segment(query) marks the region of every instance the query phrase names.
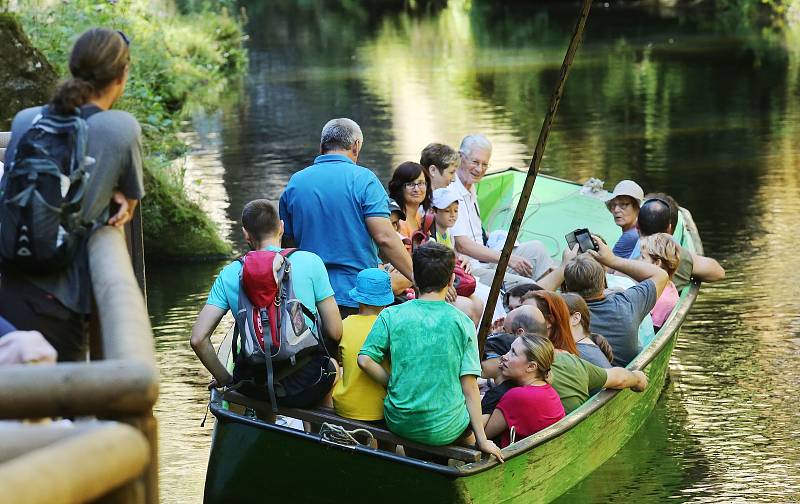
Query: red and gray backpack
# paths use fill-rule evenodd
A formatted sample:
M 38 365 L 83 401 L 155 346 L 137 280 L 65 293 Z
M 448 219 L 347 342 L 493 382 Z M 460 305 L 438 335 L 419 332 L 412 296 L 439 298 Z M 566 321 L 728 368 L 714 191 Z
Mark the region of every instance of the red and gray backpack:
M 320 325 L 317 316 L 296 297 L 292 284 L 290 263 L 287 258 L 297 249 L 285 249 L 279 252 L 263 250 L 250 252 L 238 260 L 243 264 L 240 275 L 239 301 L 232 344 L 235 366 L 266 367 L 266 385 L 273 411 L 277 411 L 273 362 L 285 362 L 292 366 L 296 365 L 299 352 L 319 347 L 325 348 L 320 335 Z M 312 321 L 311 327 L 307 325 L 306 317 Z

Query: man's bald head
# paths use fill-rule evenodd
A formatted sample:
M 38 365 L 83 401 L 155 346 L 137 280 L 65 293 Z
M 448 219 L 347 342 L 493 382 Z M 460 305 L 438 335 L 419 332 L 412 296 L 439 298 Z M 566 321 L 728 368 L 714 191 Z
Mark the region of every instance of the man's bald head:
M 530 305 L 523 305 L 509 312 L 506 316 L 504 323 L 504 330 L 510 334 L 521 335 L 527 333 L 532 333 L 547 338 L 548 331 L 545 318 L 541 311 L 536 306 Z

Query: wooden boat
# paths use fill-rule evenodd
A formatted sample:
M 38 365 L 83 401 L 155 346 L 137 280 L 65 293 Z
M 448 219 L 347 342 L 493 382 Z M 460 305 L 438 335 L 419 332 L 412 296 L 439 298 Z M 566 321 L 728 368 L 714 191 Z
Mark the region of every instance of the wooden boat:
M 628 368 L 645 371 L 650 385 L 644 393 L 605 390 L 590 398 L 586 403 L 559 422 L 504 449 L 505 465 L 482 457 L 476 452 L 464 449 L 435 452 L 458 461 L 449 465 L 407 457 L 359 445 L 348 446 L 305 432 L 263 422 L 231 411 L 225 399 L 215 392 L 209 406 L 216 419 L 205 489 L 205 502 L 372 502 L 457 503 L 550 502 L 581 480 L 616 453 L 645 422 L 662 391 L 671 354 L 681 325 L 698 294 L 699 284 L 692 284 L 683 289 L 678 306 L 653 340 L 647 344 Z M 597 192 L 575 183 L 541 175 L 536 183 L 518 240 L 540 239 L 555 256 L 566 246 L 564 235 L 575 228 L 586 227 L 613 243 L 620 234 L 603 203 L 605 191 Z M 487 175 L 477 188 L 486 227 L 493 231 L 508 225 L 526 173 L 511 169 Z M 675 237 L 684 247 L 702 254 L 701 242 L 689 212 L 683 209 Z M 283 411 L 302 419 L 322 421 L 337 418 L 332 413 Z M 238 402 L 248 403 L 239 396 Z

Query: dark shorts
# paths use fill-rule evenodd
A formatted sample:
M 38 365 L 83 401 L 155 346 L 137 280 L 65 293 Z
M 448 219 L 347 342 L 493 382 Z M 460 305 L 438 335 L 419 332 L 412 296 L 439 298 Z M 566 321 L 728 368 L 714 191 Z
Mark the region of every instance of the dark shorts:
M 58 353 L 58 362 L 86 360 L 88 345 L 85 316 L 68 309 L 52 295 L 27 281 L 16 279 L 12 280 L 5 276 L 0 287 L 0 315 L 19 330 L 27 331 L 34 330 L 39 331 Z
M 279 406 L 298 408 L 310 408 L 318 405 L 331 390 L 336 378 L 336 368 L 327 355 L 319 354 L 311 357 L 310 361 L 275 384 L 276 399 Z M 269 402 L 270 398 L 266 388 L 266 369 L 262 372 L 256 372 L 251 380 L 243 382 L 240 392 L 252 398 Z M 275 373 L 281 373 L 281 366 L 276 366 Z M 236 371 L 233 378 L 238 379 Z
M 340 313 L 340 318 L 344 319 L 349 316 L 358 314 L 360 308 L 356 307 L 352 307 L 341 305 L 337 305 Z

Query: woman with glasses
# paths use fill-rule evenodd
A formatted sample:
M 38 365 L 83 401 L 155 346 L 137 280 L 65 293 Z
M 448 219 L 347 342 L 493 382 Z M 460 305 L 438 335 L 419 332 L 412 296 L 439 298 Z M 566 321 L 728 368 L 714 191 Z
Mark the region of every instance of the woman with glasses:
M 0 314 L 21 330 L 38 330 L 57 349 L 59 361 L 77 361 L 86 359 L 86 341 L 85 324 L 91 308 L 87 245 L 90 231 L 103 224 L 122 226 L 132 218 L 134 208 L 144 194 L 142 166 L 141 128 L 135 118 L 126 112 L 111 109 L 124 92 L 130 69 L 130 41 L 122 32 L 101 28 L 93 28 L 85 32 L 76 40 L 69 57 L 70 77 L 60 84 L 49 104 L 20 111 L 13 120 L 10 140 L 6 154 L 7 167 L 3 183 L 6 190 L 15 190 L 6 181 L 17 170 L 25 170 L 34 140 L 25 139 L 18 154 L 17 149 L 21 139 L 35 121 L 46 117 L 50 122 L 71 120 L 78 115 L 87 122 L 88 138 L 84 169 L 89 176 L 87 181 L 80 177 L 69 178 L 76 172 L 69 169 L 66 162 L 62 169 L 61 196 L 83 192 L 76 218 L 86 230 L 86 237 L 77 239 L 76 251 L 70 264 L 47 274 L 36 272 L 23 273 L 10 264 L 0 268 L 2 283 L 0 290 Z M 84 189 L 72 185 L 83 179 Z M 8 232 L 6 226 L 0 233 Z
M 421 164 L 410 162 L 403 162 L 396 168 L 388 185 L 390 197 L 398 203 L 406 215 L 406 219 L 400 221 L 400 234 L 410 239 L 414 232 L 420 229 L 423 215 L 430 207 L 431 197 L 429 189 L 430 181 Z
M 631 180 L 622 180 L 615 186 L 614 190 L 606 204 L 614 219 L 615 224 L 622 228 L 622 235 L 613 247 L 613 254 L 626 259 L 630 257 L 639 239 L 639 233 L 637 225 L 639 210 L 644 197 L 644 191 L 637 183 Z

